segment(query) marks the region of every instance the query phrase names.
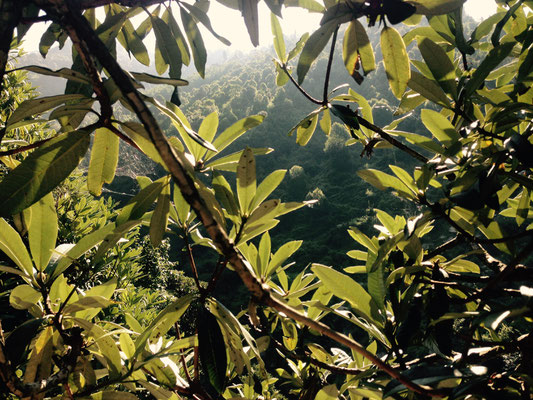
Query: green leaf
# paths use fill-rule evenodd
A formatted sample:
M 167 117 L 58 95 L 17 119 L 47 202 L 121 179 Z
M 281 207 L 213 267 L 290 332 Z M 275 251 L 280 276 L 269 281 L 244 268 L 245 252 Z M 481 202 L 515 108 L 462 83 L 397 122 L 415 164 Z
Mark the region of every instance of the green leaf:
M 48 68 L 40 66 L 34 65 L 30 65 L 19 68 L 31 72 L 43 75 L 63 78 L 81 83 L 84 83 L 90 85 L 91 83 L 90 78 L 78 72 L 68 68 L 63 68 L 56 70 L 52 70 Z
M 139 384 L 143 386 L 147 390 L 148 390 L 153 397 L 157 400 L 178 400 L 180 399 L 177 394 L 166 389 L 158 385 L 142 380 L 138 380 Z
M 197 320 L 198 322 L 198 336 L 200 360 L 203 368 L 208 374 L 209 381 L 219 394 L 224 391 L 226 376 L 227 362 L 226 347 L 220 326 L 216 317 L 203 307 L 200 307 Z
M 351 227 L 348 231 L 349 235 L 356 241 L 369 250 L 374 253 L 378 253 L 378 248 L 374 242 L 366 235 L 359 230 L 359 229 L 355 227 Z
M 314 264 L 311 268 L 314 273 L 326 287 L 336 296 L 350 303 L 354 312 L 360 315 L 369 321 L 379 326 L 382 325 L 382 318 L 378 311 L 378 307 L 368 292 L 358 283 L 348 276 L 328 267 L 318 264 Z
M 381 190 L 386 190 L 386 188 L 391 188 L 397 191 L 401 195 L 408 198 L 413 198 L 413 194 L 411 192 L 407 192 L 408 187 L 396 177 L 387 174 L 378 170 L 370 169 L 368 170 L 363 170 L 357 171 L 357 174 L 363 179 L 375 187 Z
M 45 58 L 49 50 L 56 41 L 60 41 L 62 38 L 62 36 L 65 37 L 64 33 L 59 24 L 53 22 L 47 29 L 41 37 L 39 45 L 39 51 L 41 55 Z
M 124 23 L 122 28 L 116 37 L 129 54 L 133 54 L 136 60 L 142 64 L 146 66 L 150 66 L 150 59 L 146 48 L 141 38 L 137 34 L 130 19 L 127 19 Z
M 48 273 L 52 275 L 50 280 L 53 280 L 66 270 L 72 263 L 74 261 L 87 252 L 96 246 L 110 234 L 115 228 L 115 223 L 111 223 L 85 236 L 81 239 L 64 255 L 62 255 L 53 270 Z
M 315 400 L 334 400 L 339 398 L 339 390 L 338 390 L 336 385 L 335 384 L 331 384 L 326 386 L 319 390 L 319 391 L 316 395 Z
M 246 224 L 242 235 L 237 245 L 244 243 L 273 228 L 279 223 L 279 220 L 271 219 L 271 215 L 276 211 L 277 206 L 273 206 L 269 211 L 268 215 L 254 221 L 254 223 Z M 275 205 L 276 202 L 279 203 L 279 200 L 272 200 L 264 203 L 269 203 L 269 205 Z M 260 210 L 258 209 L 256 212 Z
M 10 305 L 14 308 L 20 310 L 26 310 L 36 305 L 38 301 L 40 301 L 42 297 L 41 293 L 36 290 L 32 287 L 26 284 L 16 286 L 10 293 L 9 298 Z
M 441 142 L 445 146 L 449 147 L 459 140 L 460 136 L 451 123 L 445 116 L 435 111 L 427 109 L 421 110 L 421 119 L 426 128 L 432 133 L 435 138 Z
M 189 42 L 193 57 L 195 67 L 201 77 L 204 78 L 205 76 L 205 68 L 207 57 L 205 46 L 198 27 L 194 20 L 190 14 L 186 12 L 184 8 L 180 8 L 181 17 L 187 38 Z
M 87 180 L 87 185 L 89 190 L 93 195 L 97 196 L 101 195 L 103 183 L 112 183 L 114 178 L 116 168 L 118 163 L 119 149 L 119 138 L 112 132 L 106 128 L 102 128 L 95 131 L 94 138 L 89 165 Z
M 236 122 L 226 129 L 220 134 L 217 137 L 213 142 L 213 146 L 220 152 L 232 143 L 243 134 L 249 130 L 261 124 L 265 117 L 262 115 L 254 115 L 252 116 L 246 117 Z M 206 157 L 206 161 L 213 157 L 216 153 L 209 153 Z
M 150 221 L 150 228 L 149 232 L 152 245 L 155 247 L 159 246 L 166 232 L 167 228 L 170 209 L 170 177 L 168 177 L 157 199 L 157 204 Z
M 69 175 L 79 163 L 81 159 L 85 154 L 90 144 L 90 136 L 85 131 L 73 131 L 56 137 L 47 142 L 34 151 L 15 168 L 7 174 L 0 183 L 0 214 L 5 216 L 16 214 L 39 200 L 53 189 Z
M 164 12 L 162 16 L 162 20 L 166 22 L 170 29 L 172 33 L 172 35 L 175 39 L 181 54 L 182 63 L 188 66 L 190 63 L 191 57 L 188 44 L 187 43 L 176 20 L 172 11 L 172 8 L 168 7 Z
M 420 94 L 429 100 L 435 103 L 447 108 L 451 108 L 451 104 L 448 98 L 440 86 L 435 83 L 434 81 L 427 78 L 415 70 L 411 70 L 411 77 L 408 83 L 409 88 Z
M 360 62 L 365 75 L 376 69 L 374 52 L 365 29 L 361 23 L 356 18 L 350 22 L 344 34 L 343 45 L 343 59 L 346 68 L 351 75 L 357 70 L 358 62 Z
M 409 0 L 409 3 L 415 6 L 417 10 L 416 13 L 428 16 L 435 15 L 443 15 L 448 14 L 460 7 L 464 4 L 466 0 Z
M 174 184 L 173 194 L 173 198 L 174 206 L 176 209 L 178 217 L 181 223 L 184 224 L 187 222 L 190 214 L 190 206 L 184 198 L 178 186 Z
M 495 25 L 505 16 L 506 12 L 498 12 L 483 20 L 474 30 L 471 35 L 471 40 L 473 44 L 481 40 L 487 36 Z
M 385 303 L 386 293 L 384 271 L 383 262 L 380 262 L 376 269 L 372 272 L 368 272 L 367 277 L 367 283 L 368 291 L 372 298 L 381 310 L 385 310 Z M 367 260 L 367 266 L 371 266 L 374 262 L 376 255 L 369 252 Z
M 324 132 L 328 137 L 331 131 L 331 114 L 329 109 L 325 109 L 323 112 L 322 117 L 320 120 L 319 124 L 323 132 Z
M 270 174 L 261 182 L 257 188 L 255 195 L 251 202 L 250 211 L 252 212 L 278 187 L 284 178 L 287 170 L 276 170 Z
M 156 48 L 160 53 L 165 64 L 170 66 L 169 77 L 175 79 L 181 79 L 181 72 L 182 62 L 180 50 L 169 27 L 163 20 L 158 17 L 152 17 L 152 25 L 154 30 L 156 41 Z M 167 69 L 160 67 L 157 72 L 161 74 Z
M 262 235 L 259 245 L 258 250 L 257 260 L 258 268 L 258 274 L 261 278 L 265 276 L 265 272 L 269 262 L 271 253 L 271 239 L 268 231 Z
M 49 193 L 29 208 L 31 217 L 28 228 L 28 239 L 33 260 L 36 266 L 39 271 L 44 271 L 50 260 L 55 247 L 58 234 L 58 219 L 55 207 L 55 201 L 53 195 Z
M 303 242 L 304 241 L 293 241 L 286 243 L 279 248 L 272 256 L 267 268 L 264 273 L 264 276 L 267 277 L 275 273 L 278 268 L 291 256 L 299 249 Z
M 506 42 L 492 49 L 474 72 L 470 80 L 465 84 L 464 93 L 465 98 L 470 98 L 473 93 L 478 90 L 490 73 L 510 54 L 516 43 L 512 42 Z
M 321 4 L 314 0 L 285 0 L 284 2 L 284 6 L 287 7 L 297 7 L 301 8 L 306 9 L 310 12 L 321 13 L 324 11 L 324 6 L 321 5 Z
M 338 28 L 338 23 L 336 20 L 332 20 L 323 25 L 309 37 L 304 46 L 298 62 L 297 71 L 298 83 L 301 85 L 312 64 L 322 51 L 329 41 L 333 33 Z
M 444 154 L 447 150 L 437 142 L 426 136 L 408 132 L 392 131 L 396 135 L 401 136 L 406 138 L 408 142 L 415 144 L 431 152 L 439 154 Z
M 138 220 L 147 212 L 161 192 L 165 184 L 167 177 L 163 177 L 147 186 L 147 187 L 141 190 L 136 196 L 132 198 L 119 214 L 116 219 L 117 226 L 131 220 Z
M 232 217 L 237 217 L 239 214 L 239 208 L 236 202 L 234 194 L 229 184 L 222 174 L 214 170 L 212 184 L 215 194 L 228 214 Z
M 84 296 L 73 302 L 68 304 L 64 309 L 63 312 L 66 315 L 73 314 L 80 311 L 84 311 L 90 309 L 97 309 L 97 312 L 113 303 L 110 300 L 102 296 Z
M 381 37 L 381 46 L 385 68 L 390 87 L 392 92 L 396 98 L 400 99 L 404 93 L 407 87 L 407 84 L 411 78 L 411 74 L 409 58 L 407 54 L 404 42 L 398 31 L 391 27 L 386 27 L 382 30 Z
M 190 5 L 186 3 L 181 4 L 189 10 L 190 14 L 197 20 L 204 25 L 211 34 L 226 46 L 230 46 L 231 42 L 225 38 L 221 36 L 215 32 L 212 26 L 209 18 L 205 11 L 201 10 L 198 6 L 194 5 Z M 199 2 L 195 4 L 202 4 Z
M 217 148 L 197 134 L 194 130 L 191 129 L 190 125 L 182 111 L 174 104 L 170 102 L 166 102 L 166 106 L 164 106 L 155 100 L 152 100 L 153 104 L 157 106 L 164 113 L 171 118 L 173 124 L 177 129 L 186 145 L 189 150 L 194 149 L 195 145 L 190 139 L 194 140 L 197 143 L 215 153 L 217 153 Z
M 425 61 L 433 76 L 446 93 L 451 95 L 455 100 L 457 97 L 457 86 L 455 80 L 455 67 L 444 49 L 429 38 L 422 38 L 418 37 L 417 40 L 419 49 Z
M 531 190 L 524 188 L 522 191 L 516 212 L 516 220 L 517 226 L 521 226 L 526 220 L 530 209 L 529 205 L 530 205 Z
M 258 0 L 239 0 L 239 6 L 252 43 L 256 48 L 259 44 L 259 33 L 258 10 Z
M 209 143 L 213 140 L 218 128 L 219 124 L 218 112 L 214 111 L 205 118 L 202 122 L 198 131 L 198 135 L 202 138 Z M 192 153 L 196 160 L 202 159 L 208 151 L 205 147 L 201 146 L 197 146 Z
M 165 84 L 173 86 L 185 86 L 189 84 L 187 80 L 181 79 L 170 78 L 153 75 L 147 73 L 129 72 L 135 79 L 135 80 L 152 84 Z
M 239 205 L 242 215 L 249 215 L 251 201 L 253 200 L 256 192 L 256 165 L 252 150 L 247 147 L 243 152 L 239 161 L 237 172 L 237 192 Z
M 134 358 L 143 351 L 148 340 L 155 340 L 166 333 L 183 314 L 187 309 L 194 297 L 194 295 L 190 294 L 180 298 L 167 306 L 156 317 L 152 322 L 135 341 L 135 352 L 133 356 Z
M 236 172 L 239 160 L 244 150 L 239 151 L 223 157 L 218 158 L 205 164 L 205 168 L 208 169 L 218 170 L 225 171 Z M 272 148 L 253 148 L 252 151 L 255 156 L 260 155 L 270 154 L 273 150 Z
M 84 95 L 78 94 L 65 94 L 53 96 L 43 97 L 27 100 L 20 104 L 11 115 L 6 124 L 6 130 L 9 130 L 12 125 L 24 119 L 50 110 L 64 103 L 78 100 L 87 99 Z
M 301 121 L 296 130 L 297 135 L 296 136 L 296 142 L 301 146 L 305 146 L 309 141 L 313 135 L 315 131 L 317 126 L 319 113 L 318 112 L 314 112 L 303 120 Z
M 92 337 L 99 350 L 103 357 L 101 360 L 105 360 L 105 364 L 109 371 L 109 375 L 112 379 L 119 377 L 122 369 L 122 363 L 119 349 L 113 338 L 103 329 L 99 326 L 81 318 L 71 317 L 74 322 L 85 330 L 88 336 Z
M 301 37 L 298 41 L 295 46 L 289 53 L 287 57 L 287 62 L 291 60 L 297 56 L 303 49 L 310 35 L 306 31 Z
M 333 104 L 330 109 L 333 114 L 342 120 L 342 122 L 346 124 L 350 130 L 353 138 L 354 134 L 353 131 L 356 131 L 360 129 L 359 119 L 357 114 L 347 106 L 335 104 Z
M 285 43 L 282 30 L 279 21 L 277 17 L 274 13 L 271 13 L 271 28 L 273 36 L 274 48 L 278 57 L 281 62 L 285 63 L 287 60 Z

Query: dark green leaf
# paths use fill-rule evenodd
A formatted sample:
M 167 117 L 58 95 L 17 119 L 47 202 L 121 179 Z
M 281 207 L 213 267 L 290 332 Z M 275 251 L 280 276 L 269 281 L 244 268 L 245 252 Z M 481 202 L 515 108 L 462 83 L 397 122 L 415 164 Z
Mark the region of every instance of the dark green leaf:
M 199 28 L 190 14 L 186 12 L 184 8 L 181 8 L 180 10 L 182 22 L 183 24 L 192 53 L 195 67 L 202 79 L 205 75 L 205 67 L 207 59 L 207 53 L 205 47 Z
M 0 183 L 0 215 L 6 216 L 16 214 L 39 200 L 53 189 L 67 177 L 77 166 L 89 147 L 91 137 L 84 131 L 75 131 L 55 137 L 34 151 L 20 164 L 6 175 Z
M 334 32 L 337 28 L 338 24 L 336 20 L 333 20 L 323 25 L 309 37 L 304 46 L 298 62 L 297 71 L 298 83 L 301 84 L 304 80 L 305 77 L 311 66 L 329 41 Z
M 202 365 L 208 376 L 210 382 L 213 387 L 219 393 L 223 393 L 226 383 L 226 378 L 227 360 L 226 347 L 220 326 L 215 316 L 205 309 L 204 306 L 199 307 L 197 319 L 198 325 L 198 336 L 200 360 Z

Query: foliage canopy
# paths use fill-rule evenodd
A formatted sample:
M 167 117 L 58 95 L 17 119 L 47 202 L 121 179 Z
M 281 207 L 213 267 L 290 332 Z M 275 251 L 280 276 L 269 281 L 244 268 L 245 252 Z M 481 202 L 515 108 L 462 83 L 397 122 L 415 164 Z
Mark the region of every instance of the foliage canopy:
M 193 65 L 201 77 L 205 77 L 207 55 L 199 25 L 226 44 L 230 44 L 210 26 L 209 1 L 117 0 L 0 0 L 0 74 L 2 78 L 0 161 L 4 167 L 0 182 L 0 277 L 3 287 L 0 334 L 0 390 L 6 398 L 180 399 L 277 399 L 495 398 L 530 399 L 533 382 L 532 284 L 533 220 L 531 215 L 533 106 L 533 2 L 526 0 L 498 0 L 498 12 L 467 33 L 462 13 L 463 0 L 429 0 L 265 1 L 272 13 L 269 21 L 259 21 L 256 0 L 220 1 L 241 13 L 253 44 L 258 44 L 258 24 L 271 22 L 277 85 L 294 85 L 315 108 L 290 130 L 302 147 L 309 143 L 318 128 L 331 136 L 338 120 L 351 135 L 346 145 L 360 144 L 367 155 L 396 148 L 412 160 L 408 167 L 392 164 L 385 168 L 360 170 L 358 176 L 378 190 L 391 192 L 416 208 L 416 215 L 393 215 L 376 209 L 376 233 L 349 228 L 355 247 L 348 254 L 356 263 L 343 271 L 316 263 L 294 273 L 288 260 L 303 244 L 297 240 L 274 246 L 270 233 L 284 215 L 314 202 L 285 202 L 274 196 L 287 171 L 278 169 L 258 180 L 256 157 L 270 153 L 271 148 L 245 148 L 229 154 L 229 145 L 265 120 L 262 114 L 247 116 L 220 130 L 218 113 L 209 113 L 195 130 L 180 108 L 179 88 L 189 83 L 182 76 L 183 65 Z M 121 142 L 146 155 L 166 172 L 158 178 L 138 177 L 139 191 L 122 207 L 94 199 L 115 176 Z M 377 126 L 369 102 L 356 91 L 367 75 L 381 71 L 376 50 L 382 53 L 384 73 L 393 96 L 399 101 L 395 119 L 386 126 Z M 305 35 L 288 51 L 280 20 L 284 6 L 323 14 L 319 30 Z M 39 44 L 45 65 L 9 66 L 10 45 L 21 41 L 30 25 L 51 21 Z M 236 315 L 213 295 L 222 274 L 236 273 L 248 293 L 246 310 Z M 36 98 L 22 81 L 25 71 L 67 80 L 65 92 Z M 176 277 L 165 255 L 169 236 L 180 237 L 195 285 Z M 64 46 L 68 37 L 73 48 L 72 68 L 47 69 L 46 56 L 54 43 Z M 319 99 L 301 86 L 323 52 L 327 60 Z M 338 42 L 344 66 L 356 83 L 330 89 L 330 73 Z M 116 57 L 119 46 L 143 65 L 154 65 L 156 74 L 123 70 Z M 164 103 L 142 91 L 145 85 L 171 85 L 173 95 Z M 211 256 L 208 282 L 201 282 L 193 247 Z M 87 190 L 67 179 L 87 157 Z M 421 119 L 424 130 L 413 132 L 406 128 L 410 112 Z M 156 39 L 152 61 L 145 42 L 152 31 Z M 166 137 L 161 126 L 169 121 L 177 135 Z M 379 46 L 370 39 L 371 26 L 380 31 Z M 158 304 L 139 305 L 144 296 Z

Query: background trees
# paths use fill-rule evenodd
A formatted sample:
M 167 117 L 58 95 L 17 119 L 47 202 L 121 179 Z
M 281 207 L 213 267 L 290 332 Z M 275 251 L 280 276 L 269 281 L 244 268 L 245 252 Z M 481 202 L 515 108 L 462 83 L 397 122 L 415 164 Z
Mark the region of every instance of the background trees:
M 52 20 L 39 48 L 45 56 L 53 43 L 70 40 L 74 48 L 71 68 L 55 70 L 40 66 L 21 66 L 23 70 L 68 80 L 64 93 L 29 99 L 4 112 L 0 159 L 7 171 L 0 182 L 0 244 L 4 293 L 0 347 L 0 379 L 5 396 L 41 398 L 53 396 L 107 398 L 294 398 L 529 398 L 531 394 L 531 253 L 533 249 L 530 209 L 531 173 L 531 1 L 501 1 L 498 13 L 468 32 L 458 0 L 307 2 L 298 5 L 324 14 L 320 28 L 288 48 L 278 18 L 282 5 L 269 2 L 274 40 L 276 81 L 279 86 L 294 85 L 300 96 L 265 91 L 264 76 L 249 70 L 213 91 L 213 101 L 199 101 L 188 114 L 181 111 L 182 66 L 192 64 L 203 78 L 207 56 L 198 25 L 211 29 L 206 2 L 104 1 L 2 0 L 3 36 L 20 40 L 29 24 Z M 355 176 L 346 176 L 344 155 L 354 148 L 340 148 L 342 123 L 349 144 L 365 155 L 386 154 L 378 165 L 357 174 L 374 188 L 365 192 L 390 191 L 408 205 L 397 210 L 375 208 L 375 231 L 358 220 L 349 225 L 348 234 L 355 242 L 348 254 L 355 263 L 341 271 L 334 265 L 291 266 L 289 260 L 303 244 L 298 239 L 277 242 L 273 230 L 283 218 L 298 225 L 298 219 L 286 214 L 317 202 L 287 202 L 274 196 L 283 179 L 300 179 L 305 172 L 293 166 L 262 173 L 255 160 L 271 151 L 267 146 L 230 148 L 239 137 L 266 122 L 259 105 L 283 119 L 287 107 L 305 101 L 310 110 L 291 130 L 298 144 L 305 147 L 318 129 L 325 132 L 326 167 L 349 185 Z M 85 157 L 89 193 L 100 197 L 104 184 L 112 182 L 120 158 L 119 141 L 159 163 L 155 176 L 137 178 L 139 190 L 119 206 L 90 196 L 80 178 L 63 183 Z M 356 83 L 377 77 L 372 92 L 382 94 L 372 107 L 355 85 L 336 88 L 330 81 L 334 58 L 338 56 Z M 150 31 L 155 34 L 155 75 L 124 70 L 117 61 L 116 50 L 120 45 L 144 66 L 151 62 L 144 42 Z M 257 3 L 245 1 L 228 5 L 241 11 L 253 43 L 257 42 Z M 165 238 L 178 238 L 185 257 L 184 266 L 168 261 Z M 14 70 L 7 67 L 4 103 L 12 100 Z M 159 95 L 141 88 L 149 84 L 169 84 L 164 103 Z M 334 201 L 311 184 L 308 197 L 325 203 Z M 395 97 L 399 102 L 396 115 L 378 122 Z M 324 212 L 322 221 L 345 231 L 348 222 L 333 220 Z M 37 115 L 55 124 L 56 130 L 35 127 Z M 194 287 L 178 275 L 185 266 L 190 270 Z M 226 284 L 233 273 L 244 285 Z M 221 106 L 232 110 L 230 116 L 218 117 Z M 3 51 L 0 66 L 7 65 L 8 53 Z M 397 29 L 390 26 L 403 21 L 410 24 Z M 221 300 L 234 300 L 230 311 Z M 286 104 L 275 103 L 276 96 L 285 97 Z M 392 164 L 390 154 L 404 154 Z M 154 303 L 140 307 L 142 297 Z M 338 251 L 333 241 L 327 253 Z M 411 111 L 417 119 L 402 117 Z

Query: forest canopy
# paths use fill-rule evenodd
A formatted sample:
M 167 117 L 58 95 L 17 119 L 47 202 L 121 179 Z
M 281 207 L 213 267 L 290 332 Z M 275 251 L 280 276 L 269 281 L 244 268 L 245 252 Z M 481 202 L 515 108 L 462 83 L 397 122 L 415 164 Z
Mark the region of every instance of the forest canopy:
M 258 0 L 218 0 L 222 5 L 240 12 L 252 44 L 258 45 L 259 24 L 270 24 L 273 41 L 270 55 L 229 63 L 230 73 L 215 69 L 210 79 L 203 31 L 230 45 L 211 25 L 210 1 L 116 0 L 0 0 L 0 283 L 0 397 L 7 399 L 369 399 L 528 399 L 532 397 L 533 316 L 532 309 L 533 215 L 531 211 L 533 134 L 533 2 L 529 0 L 497 0 L 497 13 L 478 23 L 463 16 L 463 0 L 265 0 L 271 18 L 258 18 Z M 283 35 L 283 12 L 288 6 L 322 15 L 319 28 L 293 41 Z M 20 46 L 30 26 L 48 23 L 33 64 L 20 61 Z M 38 94 L 28 82 L 28 73 L 63 82 L 56 93 Z M 57 68 L 52 59 L 55 45 L 69 50 L 69 66 Z M 184 79 L 184 69 L 191 66 L 199 77 Z

